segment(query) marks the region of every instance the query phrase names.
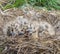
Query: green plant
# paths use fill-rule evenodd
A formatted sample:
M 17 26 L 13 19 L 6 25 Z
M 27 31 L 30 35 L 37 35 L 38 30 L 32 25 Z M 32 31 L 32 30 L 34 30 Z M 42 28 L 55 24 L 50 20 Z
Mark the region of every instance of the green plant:
M 13 6 L 16 7 L 22 6 L 25 2 L 25 0 L 16 0 L 14 4 L 13 2 Z
M 19 7 L 23 5 L 24 3 L 25 5 L 25 0 L 9 0 L 9 2 L 5 5 L 3 9 L 5 10 L 6 9 L 17 7 Z
M 48 9 L 54 8 L 55 9 L 60 9 L 60 3 L 58 2 L 56 1 L 58 0 L 29 0 L 28 3 L 34 6 L 38 6 L 45 7 Z
M 51 8 L 55 9 L 59 9 L 60 11 L 60 5 L 59 0 L 9 0 L 9 4 L 8 2 L 4 7 L 4 9 L 12 8 L 15 7 L 19 7 L 27 3 L 33 6 L 44 7 L 46 7 L 48 9 L 53 9 Z

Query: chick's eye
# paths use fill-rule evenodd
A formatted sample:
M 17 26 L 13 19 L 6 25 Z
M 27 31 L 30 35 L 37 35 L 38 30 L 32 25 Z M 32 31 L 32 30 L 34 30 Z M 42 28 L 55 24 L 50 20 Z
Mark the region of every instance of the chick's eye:
M 26 24 L 26 22 L 23 23 Z
M 59 28 L 58 26 L 57 29 Z
M 60 29 L 60 25 L 59 25 L 55 27 L 57 28 L 55 29 Z
M 46 28 L 49 28 L 47 27 L 49 26 L 45 25 Z

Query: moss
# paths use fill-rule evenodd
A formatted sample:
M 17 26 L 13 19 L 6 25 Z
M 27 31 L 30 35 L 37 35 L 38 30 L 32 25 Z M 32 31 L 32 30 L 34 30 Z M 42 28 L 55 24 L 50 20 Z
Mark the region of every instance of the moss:
M 0 47 L 0 54 L 2 53 L 3 48 Z

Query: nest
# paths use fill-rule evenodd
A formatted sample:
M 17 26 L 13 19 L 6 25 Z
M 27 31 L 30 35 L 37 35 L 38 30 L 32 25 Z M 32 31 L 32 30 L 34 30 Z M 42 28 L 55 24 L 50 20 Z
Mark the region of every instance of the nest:
M 2 54 L 10 54 L 8 53 L 13 54 L 38 54 L 36 53 L 41 54 L 45 54 L 43 53 L 48 54 L 48 53 L 51 54 L 55 54 L 53 53 L 59 54 L 60 52 L 60 43 L 59 45 L 60 41 L 59 39 L 52 40 L 54 39 L 50 40 L 52 39 L 45 41 L 40 41 L 42 40 L 35 41 L 31 39 L 27 39 L 26 37 L 22 37 L 18 38 L 20 37 L 11 38 L 10 36 L 9 40 L 7 37 L 7 40 L 4 44 L 5 48 L 2 52 Z
M 60 19 L 59 12 L 57 11 L 52 11 L 54 12 L 50 11 L 50 12 L 46 10 L 37 10 L 32 7 L 26 7 L 23 9 L 13 9 L 7 10 L 0 12 L 0 16 L 1 14 L 0 19 L 1 19 L 2 18 L 2 20 L 0 20 L 0 21 L 1 23 L 0 22 L 1 26 L 0 24 L 2 34 L 1 34 L 0 38 L 1 36 L 0 41 L 1 39 L 0 43 L 1 41 L 0 47 L 4 48 L 3 49 L 1 54 L 60 54 L 60 35 L 59 37 L 60 33 L 60 23 L 59 25 Z M 29 24 L 29 23 L 33 25 L 34 26 L 36 27 L 34 28 L 33 26 L 32 29 L 33 30 L 35 31 L 28 31 L 28 28 L 24 26 L 24 24 L 23 22 L 22 25 L 23 23 L 22 27 L 24 28 L 18 27 L 20 26 L 16 27 L 17 29 L 17 30 L 15 34 L 14 32 L 14 34 L 10 32 L 16 31 L 14 29 L 15 29 L 15 26 L 14 24 L 18 23 L 16 20 L 19 20 L 18 17 L 21 17 L 19 18 L 23 17 L 25 19 L 21 20 L 24 21 L 22 20 L 26 19 L 30 22 L 28 23 L 27 21 L 28 26 Z M 52 35 L 51 35 L 47 32 L 45 32 L 47 31 L 43 29 L 38 26 L 40 24 L 43 23 L 41 24 L 44 26 L 43 22 L 48 22 L 47 25 L 48 23 L 50 27 L 51 24 L 52 28 L 51 26 L 52 30 L 50 31 L 54 30 L 54 34 Z M 13 30 L 9 28 L 14 28 Z M 17 31 L 18 31 L 22 32 L 20 33 L 19 33 Z M 34 24 L 34 22 L 37 22 L 37 23 Z M 39 23 L 37 26 L 36 24 L 38 23 Z M 17 25 L 20 25 L 21 27 L 21 24 L 19 24 Z M 36 28 L 40 28 L 38 29 L 34 29 Z M 22 21 L 19 22 L 20 23 L 22 23 L 21 22 Z M 12 24 L 13 26 L 14 27 L 11 26 Z

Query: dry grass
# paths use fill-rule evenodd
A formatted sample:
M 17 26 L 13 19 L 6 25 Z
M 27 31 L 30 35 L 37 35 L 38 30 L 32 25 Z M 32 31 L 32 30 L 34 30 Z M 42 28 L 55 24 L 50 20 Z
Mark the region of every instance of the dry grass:
M 23 10 L 19 9 L 12 9 L 4 11 L 3 10 L 3 15 L 0 11 L 0 16 L 1 14 L 0 19 L 2 19 L 2 21 L 0 20 L 1 23 L 0 24 L 1 24 L 0 27 L 2 30 L 1 31 L 5 28 L 1 26 L 5 26 L 8 22 L 10 22 L 14 20 L 19 16 L 24 16 L 22 17 L 26 18 L 30 20 L 31 18 L 33 23 L 33 20 L 38 21 L 40 21 L 41 18 L 42 21 L 46 21 L 52 25 L 55 29 L 55 34 L 53 35 L 46 34 L 42 34 L 42 36 L 39 36 L 38 33 L 35 37 L 35 34 L 32 33 L 32 35 L 29 35 L 29 33 L 27 34 L 26 32 L 25 34 L 21 36 L 22 35 L 10 36 L 4 35 L 3 31 L 1 36 L 0 34 L 1 38 L 2 39 L 0 39 L 2 44 L 0 44 L 1 47 L 5 49 L 3 51 L 2 49 L 2 54 L 60 54 L 60 33 L 59 35 L 60 30 L 58 29 L 59 30 L 57 35 L 56 26 L 56 25 L 60 20 L 59 12 L 57 11 L 52 11 L 54 12 L 50 11 L 50 12 L 46 10 L 37 10 L 31 7 L 26 8 L 28 9 L 21 9 Z M 31 12 L 29 14 L 29 11 L 31 11 L 33 10 L 32 14 Z M 34 38 L 37 36 L 38 36 L 38 38 Z M 27 14 L 26 12 L 27 10 Z M 35 15 L 36 14 L 38 15 Z

